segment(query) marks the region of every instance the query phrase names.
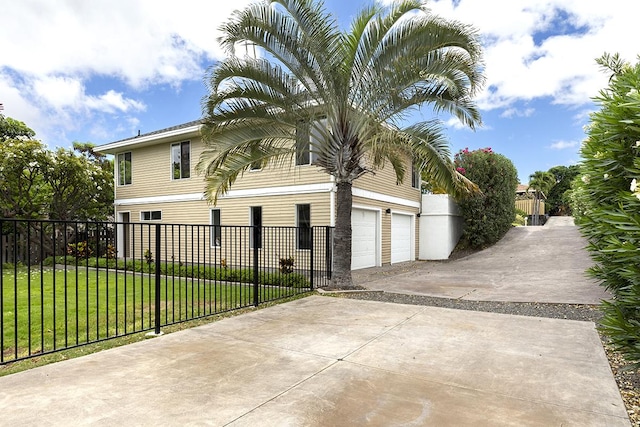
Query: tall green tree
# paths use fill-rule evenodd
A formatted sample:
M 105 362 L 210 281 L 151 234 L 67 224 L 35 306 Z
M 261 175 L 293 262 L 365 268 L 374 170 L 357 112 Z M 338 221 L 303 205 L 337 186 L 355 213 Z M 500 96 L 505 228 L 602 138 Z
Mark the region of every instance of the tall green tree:
M 93 145 L 88 143 L 74 143 L 74 149 L 60 148 L 54 151 L 48 149 L 39 141 L 34 139 L 35 133 L 23 123 L 0 115 L 0 189 L 0 218 L 78 220 L 104 220 L 113 215 L 113 162 L 104 156 L 93 151 Z
M 74 143 L 74 150 L 61 148 L 49 153 L 49 165 L 44 171 L 44 177 L 51 189 L 51 196 L 48 201 L 47 211 L 49 219 L 64 220 L 92 220 L 96 221 L 105 220 L 113 215 L 113 163 L 103 156 L 93 152 L 93 146 L 89 144 Z
M 570 215 L 571 213 L 569 193 L 568 192 L 571 188 L 571 184 L 575 177 L 579 175 L 579 165 L 574 165 L 566 166 L 560 165 L 551 168 L 547 171 L 555 176 L 555 184 L 548 193 L 546 202 L 549 208 L 550 215 Z
M 22 122 L 0 114 L 0 183 L 0 218 L 39 218 L 50 194 L 50 190 L 43 177 L 43 165 L 47 164 L 46 147 L 39 141 L 34 139 L 36 133 Z
M 555 177 L 552 173 L 544 171 L 535 171 L 530 177 L 529 187 L 535 191 L 534 207 L 533 212 L 532 225 L 540 225 L 540 210 L 542 195 L 546 196 L 556 183 Z
M 35 136 L 35 132 L 22 122 L 9 117 L 6 117 L 0 113 L 0 142 L 16 139 L 23 140 L 32 140 Z
M 204 103 L 204 136 L 209 148 L 201 155 L 199 170 L 204 172 L 207 180 L 206 194 L 213 202 L 231 186 L 238 176 L 256 164 L 291 161 L 302 148 L 295 135 L 312 134 L 315 165 L 336 178 L 337 198 L 334 249 L 336 254 L 333 287 L 351 288 L 351 236 L 352 183 L 359 177 L 389 164 L 393 167 L 399 182 L 404 178 L 407 157 L 426 173 L 430 182 L 457 195 L 477 189 L 471 182 L 455 171 L 441 123 L 434 120 L 402 127 L 407 114 L 424 105 L 453 115 L 472 129 L 480 123 L 480 116 L 472 98 L 482 85 L 480 41 L 476 30 L 469 26 L 432 15 L 424 1 L 411 0 L 395 3 L 390 7 L 368 6 L 355 16 L 348 31 L 341 31 L 334 16 L 326 12 L 322 2 L 310 0 L 261 0 L 234 14 L 230 22 L 222 26 L 221 44 L 231 55 L 213 68 L 208 74 L 209 94 Z M 265 58 L 235 57 L 234 48 L 242 44 L 255 45 Z

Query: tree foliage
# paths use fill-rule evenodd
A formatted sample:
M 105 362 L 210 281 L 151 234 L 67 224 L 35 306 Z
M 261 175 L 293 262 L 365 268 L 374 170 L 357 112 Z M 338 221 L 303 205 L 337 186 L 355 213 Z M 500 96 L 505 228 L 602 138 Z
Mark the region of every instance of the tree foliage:
M 489 148 L 472 151 L 465 149 L 455 155 L 455 164 L 459 171 L 472 181 L 478 185 L 482 193 L 459 201 L 460 206 L 464 220 L 464 230 L 461 239 L 461 245 L 474 248 L 482 248 L 493 244 L 500 240 L 511 227 L 515 217 L 515 195 L 518 182 L 516 169 L 512 162 L 503 155 L 495 153 Z
M 0 113 L 0 142 L 16 139 L 25 140 L 32 140 L 36 133 L 22 122 L 9 117 L 6 117 Z
M 50 150 L 39 141 L 34 139 L 35 133 L 21 122 L 0 116 L 3 123 L 8 125 L 1 128 L 0 139 L 0 182 L 4 183 L 0 189 L 0 217 L 5 218 L 76 220 L 104 220 L 111 216 L 113 211 L 113 164 L 103 156 L 93 152 L 91 144 L 74 144 L 74 150 L 60 148 L 54 151 Z
M 588 239 L 588 248 L 596 264 L 589 272 L 614 294 L 614 300 L 604 303 L 605 316 L 602 322 L 602 329 L 611 339 L 613 345 L 624 352 L 630 360 L 640 363 L 640 272 L 640 190 L 638 183 L 640 175 L 640 63 L 634 65 L 624 62 L 616 55 L 604 55 L 597 62 L 612 74 L 607 88 L 601 91 L 595 99 L 601 109 L 592 114 L 587 137 L 581 149 L 582 163 L 580 168 L 581 176 L 575 182 L 577 186 L 574 196 L 579 214 L 579 224 L 583 233 Z
M 555 176 L 555 184 L 548 193 L 546 202 L 548 209 L 550 215 L 571 215 L 570 191 L 572 186 L 572 182 L 579 173 L 579 165 L 572 165 L 568 166 L 554 166 L 547 171 Z
M 221 43 L 231 56 L 212 68 L 208 76 L 209 94 L 204 103 L 205 124 L 203 133 L 208 145 L 199 162 L 199 170 L 205 173 L 207 181 L 206 195 L 213 201 L 229 189 L 238 176 L 255 165 L 290 164 L 301 148 L 299 135 L 314 135 L 314 164 L 335 177 L 337 191 L 334 286 L 351 287 L 351 226 L 352 184 L 358 177 L 387 165 L 393 167 L 399 181 L 403 180 L 408 159 L 413 158 L 416 164 L 431 180 L 455 195 L 475 190 L 474 185 L 455 171 L 440 121 L 430 121 L 402 127 L 401 123 L 412 109 L 425 105 L 453 115 L 472 128 L 480 123 L 479 113 L 472 100 L 483 81 L 481 70 L 481 47 L 477 32 L 469 26 L 435 17 L 423 1 L 413 0 L 398 2 L 387 8 L 376 6 L 365 7 L 354 19 L 348 32 L 339 28 L 335 17 L 326 12 L 322 2 L 310 0 L 261 0 L 234 14 L 233 19 L 222 27 Z M 233 55 L 238 44 L 255 45 L 265 58 Z

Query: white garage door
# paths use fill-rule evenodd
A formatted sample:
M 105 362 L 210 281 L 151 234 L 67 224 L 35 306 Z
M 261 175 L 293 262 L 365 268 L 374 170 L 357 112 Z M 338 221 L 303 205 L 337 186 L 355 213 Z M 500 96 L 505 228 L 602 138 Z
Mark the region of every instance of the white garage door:
M 377 211 L 353 208 L 352 213 L 352 270 L 376 266 L 377 255 L 377 237 L 378 233 L 377 218 L 378 214 Z
M 391 263 L 395 263 L 409 261 L 412 259 L 411 252 L 411 245 L 413 237 L 411 223 L 412 217 L 408 215 L 393 213 L 391 220 Z

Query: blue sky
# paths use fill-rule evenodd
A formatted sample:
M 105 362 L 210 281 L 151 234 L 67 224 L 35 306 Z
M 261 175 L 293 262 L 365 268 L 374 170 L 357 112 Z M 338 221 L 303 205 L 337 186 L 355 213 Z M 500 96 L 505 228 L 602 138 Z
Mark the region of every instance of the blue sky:
M 193 120 L 201 116 L 200 102 L 206 91 L 202 81 L 206 68 L 224 55 L 216 42 L 218 26 L 235 10 L 251 0 L 228 2 L 205 0 L 94 0 L 90 2 L 34 0 L 4 2 L 0 16 L 0 101 L 4 106 L 4 114 L 23 121 L 37 132 L 37 137 L 51 147 L 70 146 L 73 141 L 105 143 Z M 589 113 L 596 108 L 591 100 L 607 83 L 608 76 L 601 72 L 594 60 L 605 52 L 619 52 L 627 61 L 635 61 L 640 50 L 635 37 L 629 37 L 629 28 L 636 28 L 636 14 L 629 10 L 629 0 L 608 0 L 605 7 L 597 0 L 433 0 L 429 4 L 433 12 L 446 18 L 474 25 L 481 34 L 484 47 L 487 85 L 477 99 L 485 126 L 473 132 L 463 128 L 449 117 L 439 117 L 446 123 L 452 151 L 489 147 L 511 159 L 517 168 L 521 182 L 526 183 L 531 173 L 558 165 L 568 165 L 579 161 L 578 152 Z M 326 0 L 327 10 L 335 14 L 341 25 L 347 25 L 365 1 Z M 426 109 L 422 118 L 433 119 L 433 113 Z

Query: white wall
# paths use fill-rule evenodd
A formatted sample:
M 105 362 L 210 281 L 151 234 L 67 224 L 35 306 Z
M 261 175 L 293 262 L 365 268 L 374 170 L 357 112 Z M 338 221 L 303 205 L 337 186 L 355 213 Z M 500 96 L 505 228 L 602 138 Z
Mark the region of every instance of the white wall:
M 463 218 L 461 217 L 459 208 L 452 198 L 445 194 L 424 194 L 422 197 L 422 211 L 420 216 L 419 239 L 419 260 L 438 260 L 447 259 L 455 247 L 462 233 L 463 227 Z

